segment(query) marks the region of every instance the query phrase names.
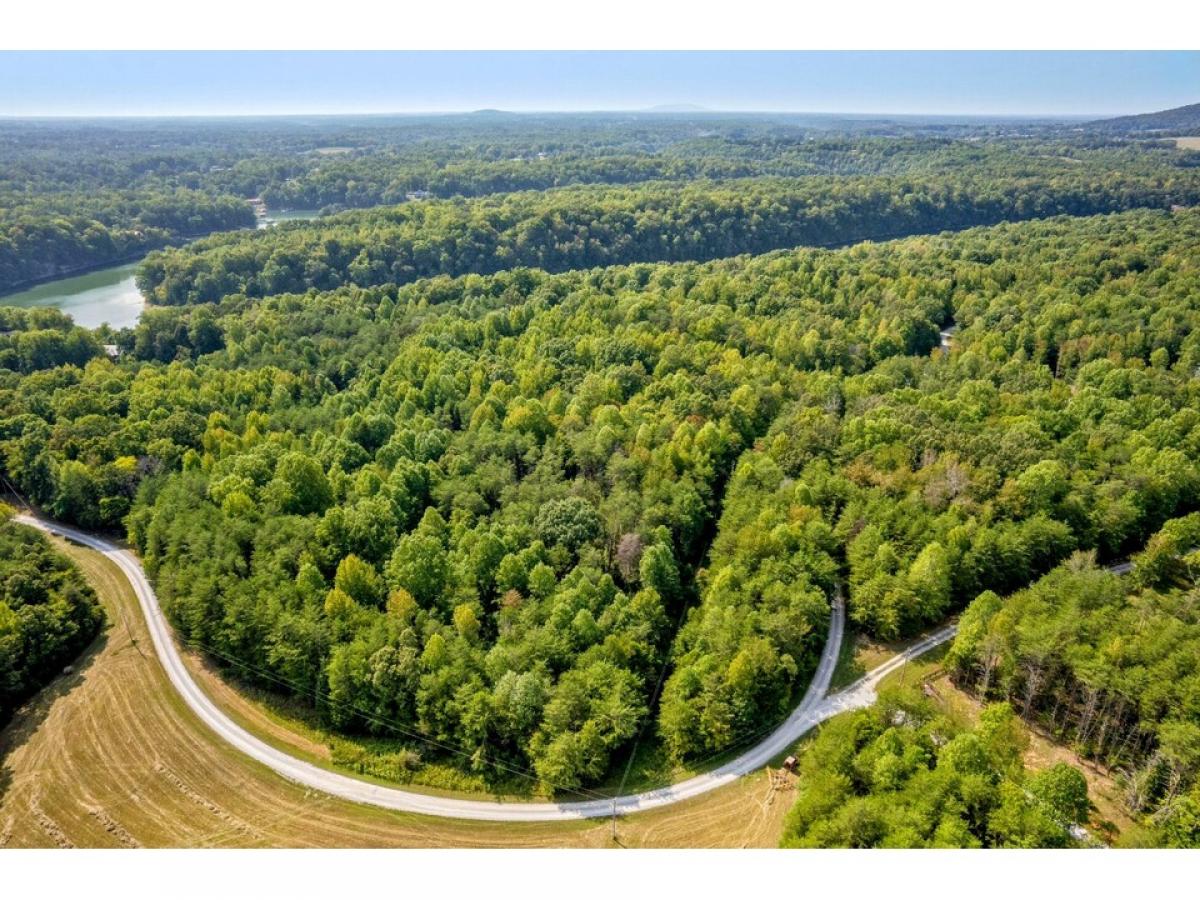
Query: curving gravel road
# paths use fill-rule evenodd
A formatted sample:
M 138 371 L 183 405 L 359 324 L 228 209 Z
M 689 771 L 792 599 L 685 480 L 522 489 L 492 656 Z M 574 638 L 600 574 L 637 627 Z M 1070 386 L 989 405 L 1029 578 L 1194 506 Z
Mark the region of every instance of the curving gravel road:
M 872 704 L 879 681 L 902 664 L 953 638 L 955 626 L 939 630 L 869 673 L 847 689 L 828 695 L 844 632 L 844 604 L 839 594 L 833 603 L 829 633 L 818 668 L 800 704 L 784 722 L 750 750 L 718 768 L 667 787 L 610 799 L 558 803 L 460 799 L 371 784 L 300 760 L 258 738 L 234 722 L 206 696 L 186 669 L 156 596 L 136 556 L 108 541 L 25 513 L 14 517 L 16 521 L 65 537 L 104 554 L 118 566 L 134 588 L 160 661 L 171 682 L 190 709 L 221 739 L 288 780 L 346 800 L 406 812 L 463 819 L 520 822 L 568 820 L 630 814 L 664 806 L 706 793 L 762 768 L 819 723 L 843 711 Z

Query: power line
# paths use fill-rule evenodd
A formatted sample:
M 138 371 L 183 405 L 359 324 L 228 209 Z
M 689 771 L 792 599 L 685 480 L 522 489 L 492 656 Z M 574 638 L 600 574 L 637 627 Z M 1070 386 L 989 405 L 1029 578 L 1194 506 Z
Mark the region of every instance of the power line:
M 318 687 L 313 693 L 328 704 L 352 711 L 367 721 L 392 730 L 405 737 L 422 742 L 443 751 L 457 755 L 468 760 L 479 759 L 502 771 L 538 782 L 565 792 L 582 794 L 600 800 L 610 799 L 607 795 L 584 788 L 572 788 L 546 780 L 529 769 L 489 757 L 477 751 L 439 741 L 394 720 L 363 708 L 349 701 L 334 698 L 330 693 Z M 309 688 L 301 686 L 296 682 L 224 652 L 204 642 L 194 638 L 182 639 L 186 645 L 195 649 L 199 649 L 231 664 L 303 695 L 310 692 Z
M 21 504 L 28 508 L 33 509 L 32 505 L 27 500 L 12 483 L 6 475 L 0 472 L 0 477 L 13 495 L 18 499 Z
M 621 780 L 613 800 L 611 819 L 612 839 L 617 842 L 616 822 L 617 818 L 616 807 L 616 799 L 624 794 L 625 786 L 640 742 L 651 721 L 650 713 L 654 708 L 661 692 L 667 670 L 672 662 L 670 650 L 670 644 L 665 650 L 656 685 L 648 704 L 646 717 L 630 749 Z M 683 601 L 675 623 L 673 636 L 677 636 L 690 606 Z

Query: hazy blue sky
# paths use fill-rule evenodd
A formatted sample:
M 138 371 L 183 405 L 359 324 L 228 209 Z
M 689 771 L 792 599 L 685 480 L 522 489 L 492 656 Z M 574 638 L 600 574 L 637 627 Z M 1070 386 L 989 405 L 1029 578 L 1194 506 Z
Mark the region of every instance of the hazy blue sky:
M 449 111 L 494 108 L 517 110 L 637 109 L 662 104 L 695 104 L 714 109 L 775 111 L 982 114 L 1115 114 L 1156 110 L 1200 101 L 1200 53 L 1194 52 L 765 52 L 545 53 L 418 52 L 0 52 L 0 115 L 130 115 Z

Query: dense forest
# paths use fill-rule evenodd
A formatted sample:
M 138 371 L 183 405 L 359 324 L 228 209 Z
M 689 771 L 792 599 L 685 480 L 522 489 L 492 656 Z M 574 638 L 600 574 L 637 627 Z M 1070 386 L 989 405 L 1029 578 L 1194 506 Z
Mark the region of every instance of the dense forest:
M 1074 768 L 1026 769 L 1026 724 L 1111 769 L 1155 844 L 1200 844 L 1200 718 L 1195 603 L 1200 536 L 1200 155 L 1113 125 L 892 123 L 795 116 L 527 116 L 485 112 L 471 117 L 0 123 L 0 293 L 34 279 L 148 253 L 137 278 L 151 303 L 134 329 L 85 331 L 57 310 L 0 308 L 0 472 L 9 490 L 55 518 L 129 538 L 181 639 L 247 682 L 284 694 L 336 734 L 355 738 L 355 767 L 376 775 L 449 787 L 563 796 L 615 785 L 638 752 L 693 769 L 756 740 L 796 706 L 824 646 L 832 596 L 845 596 L 851 628 L 880 641 L 913 637 L 961 611 L 961 629 L 945 661 L 955 684 L 985 704 L 978 724 L 953 722 L 917 695 L 889 692 L 875 708 L 833 719 L 802 752 L 799 796 L 783 835 L 785 846 L 1076 846 L 1088 788 Z M 81 576 L 36 533 L 0 524 L 0 720 L 93 638 L 101 615 Z M 250 198 L 327 215 L 257 231 Z M 1104 567 L 1129 557 L 1133 574 L 1119 578 Z
M 70 317 L 54 309 L 46 308 L 28 310 L 10 307 L 0 307 L 0 369 L 24 374 L 66 365 L 81 367 L 90 359 L 102 352 L 100 343 L 92 332 L 74 325 Z
M 411 765 L 450 757 L 498 782 L 529 769 L 546 790 L 577 788 L 602 780 L 646 722 L 676 759 L 699 759 L 741 744 L 782 716 L 803 689 L 825 636 L 830 593 L 845 578 L 853 623 L 884 639 L 914 633 L 982 593 L 1016 591 L 1081 548 L 1108 559 L 1140 548 L 1168 519 L 1196 507 L 1196 267 L 1200 214 L 1148 212 L 1020 223 L 839 250 L 808 249 L 706 263 L 646 264 L 553 275 L 528 269 L 373 287 L 151 310 L 136 329 L 113 337 L 127 353 L 117 363 L 83 342 L 76 358 L 20 351 L 28 331 L 72 332 L 49 320 L 10 320 L 11 353 L 0 376 L 5 476 L 54 515 L 92 527 L 126 524 L 181 635 L 221 659 L 243 661 L 262 683 L 312 698 L 332 725 L 399 740 Z M 938 330 L 954 320 L 960 327 L 947 354 L 938 349 Z
M 537 115 L 484 114 L 440 117 L 294 118 L 239 120 L 7 121 L 0 124 L 0 294 L 32 281 L 129 259 L 195 235 L 246 228 L 255 222 L 244 200 L 259 197 L 273 209 L 344 209 L 403 203 L 412 199 L 469 197 L 580 185 L 624 185 L 652 181 L 686 182 L 760 177 L 929 176 L 970 174 L 995 181 L 1092 177 L 1119 171 L 1127 178 L 1172 178 L 1197 166 L 1200 155 L 1147 141 L 1133 142 L 1110 130 L 1081 135 L 1047 124 L 1034 128 L 998 123 L 991 126 L 930 122 L 872 122 L 815 116 Z
M 800 756 L 798 795 L 785 823 L 782 846 L 817 848 L 1060 848 L 1078 846 L 1081 838 L 1071 827 L 1088 819 L 1088 784 L 1080 771 L 1062 762 L 1036 773 L 1027 770 L 1022 757 L 1030 739 L 1009 704 L 996 704 L 983 709 L 978 724 L 969 728 L 937 712 L 931 703 L 911 689 L 886 692 L 872 708 L 841 715 L 828 723 Z
M 486 274 L 522 265 L 557 271 L 623 263 L 710 259 L 801 245 L 830 245 L 1062 214 L 1085 215 L 1137 207 L 1166 207 L 1200 202 L 1200 170 L 1140 177 L 1078 174 L 1022 179 L 943 175 L 925 178 L 758 179 L 678 185 L 657 183 L 630 188 L 579 188 L 505 195 L 473 201 L 430 201 L 344 215 L 314 223 L 295 223 L 271 230 L 219 236 L 150 255 L 138 272 L 138 287 L 154 302 L 168 305 L 212 301 L 236 292 L 256 297 L 345 285 L 399 284 L 434 275 Z
M 11 521 L 12 508 L 0 504 L 0 726 L 6 724 L 20 704 L 59 673 L 98 633 L 104 617 L 93 591 L 77 568 L 63 555 L 52 548 L 48 540 L 38 531 Z
M 647 134 L 640 140 L 616 140 L 597 146 L 571 140 L 526 138 L 522 143 L 474 145 L 433 144 L 373 151 L 355 146 L 282 161 L 276 158 L 242 160 L 220 184 L 229 190 L 256 190 L 270 206 L 338 210 L 401 203 L 412 198 L 469 197 L 588 184 L 616 185 L 652 181 L 714 180 L 759 177 L 929 175 L 970 170 L 1014 178 L 1068 174 L 1082 165 L 1095 171 L 1119 169 L 1127 173 L 1146 174 L 1150 169 L 1195 166 L 1195 155 L 1146 144 L 1130 146 L 1107 142 L 1090 145 L 1046 137 L 1026 142 L 965 140 L 931 136 L 885 137 L 813 133 L 807 129 L 724 128 L 695 129 L 699 136 Z

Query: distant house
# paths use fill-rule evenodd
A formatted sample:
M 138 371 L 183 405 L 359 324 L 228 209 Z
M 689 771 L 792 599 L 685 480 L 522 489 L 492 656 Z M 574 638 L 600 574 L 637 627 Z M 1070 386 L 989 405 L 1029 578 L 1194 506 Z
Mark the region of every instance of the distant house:
M 432 196 L 430 192 L 425 190 L 415 190 L 406 193 L 406 200 L 412 201 L 428 199 Z
M 122 354 L 121 348 L 115 344 L 103 344 L 102 347 L 107 356 L 112 359 L 118 359 Z

